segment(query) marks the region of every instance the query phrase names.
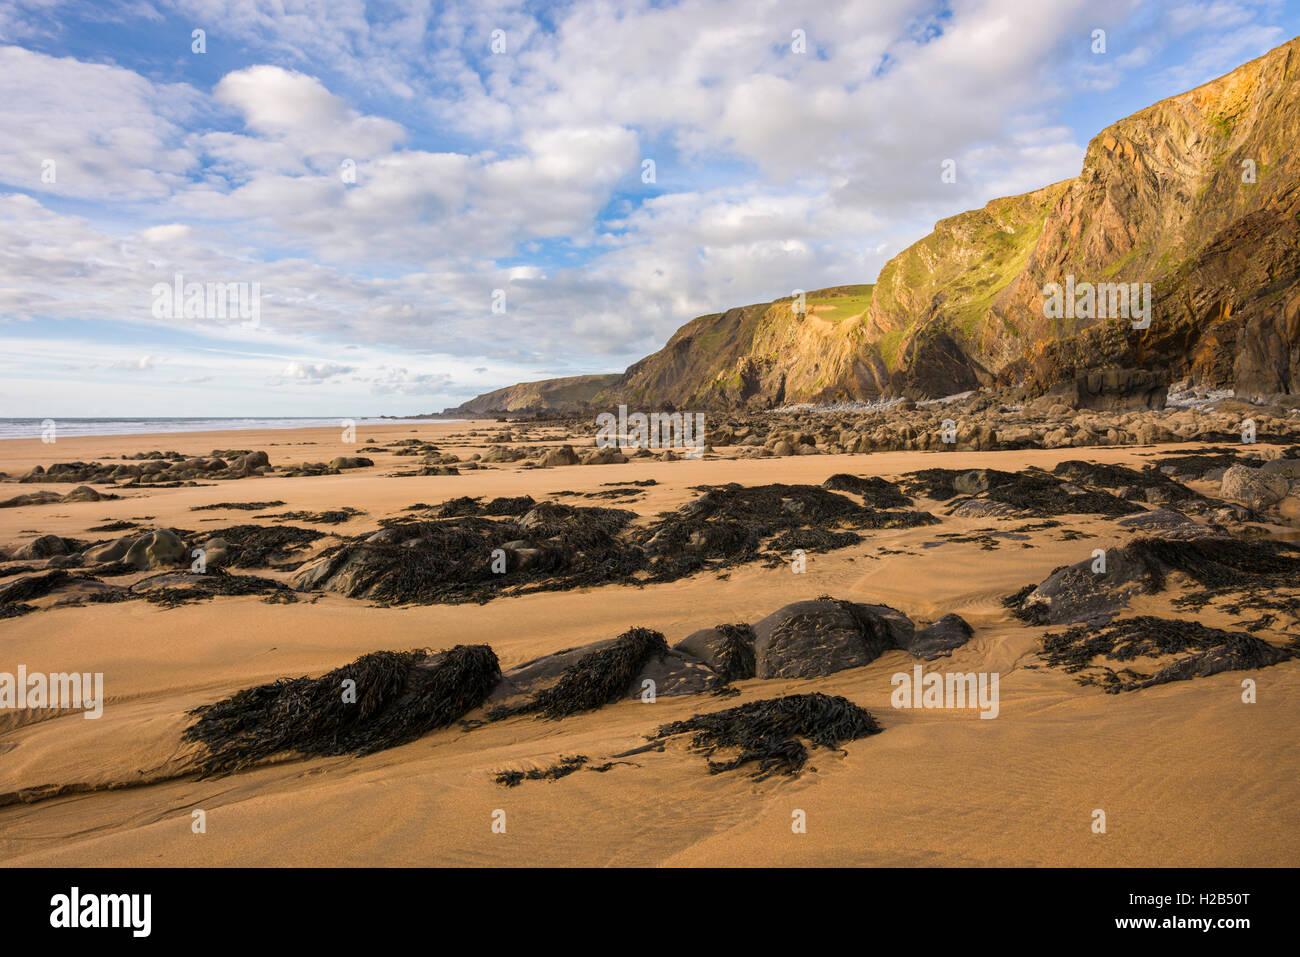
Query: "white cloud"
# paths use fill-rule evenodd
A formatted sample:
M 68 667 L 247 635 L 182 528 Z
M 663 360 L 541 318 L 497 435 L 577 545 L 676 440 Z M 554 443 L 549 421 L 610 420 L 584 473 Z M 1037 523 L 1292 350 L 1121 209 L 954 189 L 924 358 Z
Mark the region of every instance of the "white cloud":
M 174 223 L 155 226 L 143 230 L 142 237 L 147 243 L 170 243 L 188 238 L 191 233 L 191 228 L 184 224 Z
M 295 361 L 285 366 L 278 376 L 280 380 L 305 382 L 315 384 L 353 371 L 353 367 L 330 362 L 312 363 L 306 363 Z

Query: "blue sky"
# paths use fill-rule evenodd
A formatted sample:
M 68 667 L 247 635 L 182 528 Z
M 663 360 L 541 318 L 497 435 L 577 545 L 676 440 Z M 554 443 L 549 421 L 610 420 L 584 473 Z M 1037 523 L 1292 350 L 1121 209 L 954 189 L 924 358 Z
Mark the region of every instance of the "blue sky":
M 1299 34 L 1300 5 L 1274 0 L 1151 3 L 1138 0 L 865 0 L 845 2 L 575 0 L 564 4 L 484 2 L 75 2 L 0 2 L 0 416 L 402 415 L 441 408 L 515 381 L 620 369 L 658 347 L 690 317 L 809 288 L 872 281 L 883 263 L 945 216 L 1078 174 L 1088 139 L 1114 120 L 1215 77 Z M 256 318 L 220 314 L 205 297 L 238 290 L 259 296 Z M 202 293 L 196 309 L 168 311 L 159 299 L 178 274 Z M 957 183 L 940 181 L 943 160 L 957 161 Z M 1093 52 L 1095 30 L 1105 30 L 1105 52 Z

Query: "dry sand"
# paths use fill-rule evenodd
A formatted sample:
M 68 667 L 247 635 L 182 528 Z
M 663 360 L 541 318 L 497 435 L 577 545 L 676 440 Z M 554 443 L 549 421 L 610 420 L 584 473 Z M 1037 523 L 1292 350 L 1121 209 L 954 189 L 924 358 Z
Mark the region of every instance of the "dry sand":
M 290 605 L 232 596 L 167 610 L 144 602 L 58 608 L 0 622 L 0 670 L 104 672 L 108 699 L 99 721 L 72 714 L 0 714 L 0 861 L 12 865 L 1293 865 L 1300 861 L 1300 748 L 1296 747 L 1300 661 L 1256 672 L 1258 704 L 1241 703 L 1241 671 L 1112 696 L 1033 663 L 1038 629 L 1013 620 L 998 599 L 1130 536 L 1105 519 L 1070 516 L 1066 524 L 1098 537 L 1063 542 L 1057 528 L 984 551 L 977 542 L 920 548 L 941 532 L 996 526 L 999 520 L 945 519 L 945 527 L 869 532 L 861 545 L 810 558 L 805 575 L 755 565 L 644 588 L 613 586 L 495 600 L 485 605 L 380 608 L 332 594 Z M 180 741 L 188 709 L 276 677 L 323 673 L 369 651 L 487 642 L 507 666 L 642 625 L 662 631 L 671 644 L 701 626 L 757 619 L 787 602 L 825 594 L 892 605 L 923 621 L 956 611 L 976 628 L 971 643 L 926 669 L 1000 672 L 1000 716 L 980 721 L 974 712 L 894 710 L 889 678 L 916 663 L 904 651 L 816 681 L 745 681 L 740 698 L 661 697 L 651 705 L 633 699 L 561 722 L 516 718 L 466 732 L 454 727 L 371 757 L 289 760 L 216 780 L 174 776 L 194 747 Z M 645 516 L 683 503 L 701 483 L 821 482 L 835 472 L 890 476 L 932 465 L 1013 469 L 1077 458 L 1139 465 L 1152 448 L 1015 452 L 806 456 L 748 461 L 690 461 L 524 470 L 512 465 L 442 477 L 388 478 L 414 460 L 371 452 L 377 467 L 332 476 L 228 480 L 206 487 L 124 491 L 122 500 L 0 509 L 0 545 L 28 541 L 35 531 L 94 539 L 89 526 L 148 515 L 152 525 L 200 529 L 250 521 L 249 512 L 192 512 L 195 504 L 280 499 L 288 509 L 362 508 L 366 513 L 335 529 L 356 535 L 408 505 L 466 495 L 496 496 L 594 490 L 609 482 L 654 478 L 659 484 L 631 506 Z M 598 760 L 638 745 L 657 724 L 777 694 L 813 690 L 843 695 L 872 711 L 886 731 L 833 752 L 816 749 L 803 776 L 754 782 L 742 774 L 709 775 L 704 760 L 672 742 L 664 753 L 641 753 L 607 771 L 502 789 L 494 771 L 549 765 L 560 755 L 582 753 Z M 200 454 L 223 448 L 265 449 L 275 464 L 353 454 L 370 439 L 429 438 L 459 455 L 473 450 L 446 442 L 470 423 L 361 427 L 354 447 L 332 429 L 59 439 L 0 441 L 0 470 L 15 476 L 52 461 L 101 460 L 152 448 Z M 4 484 L 2 496 L 71 486 Z M 1177 616 L 1159 595 L 1134 608 Z M 206 811 L 207 833 L 191 833 L 194 809 Z M 1106 812 L 1107 834 L 1092 833 L 1093 810 Z M 792 833 L 794 811 L 806 812 L 807 834 Z M 492 833 L 496 810 L 506 812 L 506 834 Z M 1233 626 L 1207 611 L 1205 624 Z

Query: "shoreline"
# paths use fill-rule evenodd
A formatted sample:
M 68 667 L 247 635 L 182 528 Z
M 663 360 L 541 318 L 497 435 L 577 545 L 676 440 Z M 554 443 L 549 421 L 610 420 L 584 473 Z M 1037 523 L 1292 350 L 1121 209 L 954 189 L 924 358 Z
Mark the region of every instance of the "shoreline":
M 76 417 L 40 419 L 23 418 L 13 419 L 0 418 L 0 442 L 12 441 L 41 440 L 44 422 L 54 422 L 56 436 L 71 438 L 104 438 L 181 435 L 221 432 L 235 433 L 241 432 L 284 431 L 315 428 L 341 428 L 344 422 L 351 421 L 359 428 L 372 426 L 413 424 L 432 421 L 424 418 L 366 417 L 353 419 L 311 416 L 313 417 L 286 417 L 206 419 L 179 417 L 171 420 L 157 417 L 102 417 Z M 60 423 L 68 423 L 75 427 L 87 423 L 130 424 L 136 422 L 146 426 L 168 421 L 189 424 L 211 422 L 212 427 L 137 431 L 129 430 L 108 432 L 90 431 L 73 431 Z M 17 434 L 3 434 L 3 429 L 14 423 L 30 424 L 31 433 Z M 459 418 L 432 420 L 450 423 L 461 423 L 480 420 Z M 241 427 L 232 423 L 250 423 Z

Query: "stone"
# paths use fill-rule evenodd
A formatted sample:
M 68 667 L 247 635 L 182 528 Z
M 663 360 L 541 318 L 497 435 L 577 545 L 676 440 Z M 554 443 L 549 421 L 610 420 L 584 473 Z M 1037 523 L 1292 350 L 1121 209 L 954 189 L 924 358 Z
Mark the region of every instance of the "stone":
M 539 460 L 538 464 L 542 467 L 552 467 L 569 466 L 578 464 L 579 458 L 571 445 L 564 445 L 558 448 L 547 451 Z
M 1255 509 L 1264 508 L 1278 503 L 1290 493 L 1290 482 L 1286 476 L 1267 472 L 1263 469 L 1255 469 L 1242 465 L 1234 465 L 1225 472 L 1222 480 L 1220 493 L 1223 498 L 1239 502 Z
M 902 647 L 917 657 L 930 659 L 939 656 L 967 643 L 973 634 L 973 629 L 964 619 L 954 613 L 949 613 L 925 628 L 916 630 Z

